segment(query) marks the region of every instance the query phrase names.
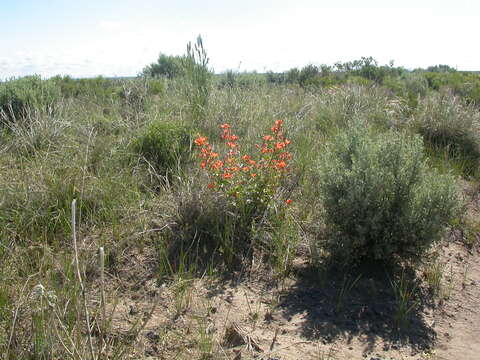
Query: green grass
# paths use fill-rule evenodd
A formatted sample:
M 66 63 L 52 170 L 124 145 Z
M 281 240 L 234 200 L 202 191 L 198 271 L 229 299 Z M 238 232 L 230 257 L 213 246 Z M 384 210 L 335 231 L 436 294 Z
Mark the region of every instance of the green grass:
M 252 266 L 263 267 L 279 278 L 295 277 L 294 264 L 300 255 L 312 262 L 311 253 L 299 252 L 326 235 L 325 220 L 321 211 L 325 204 L 320 196 L 316 162 L 341 133 L 353 122 L 363 122 L 379 133 L 398 133 L 408 136 L 432 125 L 426 119 L 438 114 L 439 98 L 433 97 L 415 113 L 402 98 L 379 86 L 343 85 L 335 88 L 327 87 L 303 88 L 295 84 L 270 84 L 261 75 L 237 74 L 224 86 L 193 66 L 188 79 L 138 79 L 122 82 L 99 78 L 90 81 L 57 78 L 48 83 L 48 88 L 57 86 L 60 95 L 18 110 L 28 121 L 14 121 L 8 116 L 8 131 L 0 131 L 0 349 L 1 359 L 91 359 L 80 278 L 86 288 L 89 313 L 94 321 L 103 322 L 99 290 L 100 274 L 97 253 L 99 247 L 105 247 L 106 299 L 116 296 L 115 287 L 125 279 L 125 266 L 138 283 L 147 278 L 169 283 L 174 291 L 174 311 L 179 317 L 191 307 L 192 280 L 197 276 L 223 277 L 225 267 L 211 259 L 237 263 L 236 274 L 246 274 Z M 283 119 L 286 136 L 291 140 L 292 176 L 277 189 L 277 199 L 266 206 L 268 216 L 259 221 L 245 221 L 243 213 L 206 189 L 207 182 L 192 151 L 191 140 L 197 133 L 208 136 L 214 147 L 220 147 L 219 124 L 230 123 L 242 141 L 242 152 L 251 153 L 263 141 L 261 137 L 276 119 Z M 108 340 L 109 358 L 126 358 L 135 351 L 135 338 L 144 320 L 139 314 L 128 331 L 115 329 L 113 321 L 101 331 Z M 468 164 L 460 162 L 471 157 L 445 155 L 445 148 L 430 146 L 427 155 L 435 166 L 447 174 L 459 161 L 457 175 L 466 176 Z M 399 326 L 412 309 L 411 287 L 401 278 L 392 282 L 398 302 Z M 198 319 L 196 336 L 197 352 L 204 358 L 215 358 L 218 346 L 206 331 L 206 324 Z M 464 125 L 456 110 L 471 118 L 465 119 L 467 131 L 477 120 L 478 108 L 454 103 L 447 116 Z M 75 198 L 77 202 L 77 221 L 79 277 L 72 243 L 71 204 Z M 357 281 L 346 279 L 338 296 L 338 311 Z M 162 330 L 162 338 L 185 341 L 167 327 Z M 472 243 L 479 226 L 470 225 L 464 232 Z M 175 243 L 183 246 L 173 264 L 170 256 Z M 102 337 L 93 336 L 93 349 L 96 354 Z M 458 136 L 477 142 L 477 137 L 464 131 Z M 130 266 L 127 260 L 138 255 L 138 266 Z M 292 205 L 285 211 L 284 198 L 292 198 Z M 204 240 L 203 247 L 190 247 L 195 241 Z M 252 246 L 238 251 L 241 240 Z M 113 317 L 116 313 L 113 305 L 106 314 Z M 434 273 L 431 277 L 432 286 L 437 287 Z M 318 254 L 327 254 L 324 248 L 317 248 Z M 195 94 L 187 95 L 187 89 L 196 89 Z M 40 293 L 34 301 L 30 294 Z M 443 223 L 434 229 L 440 233 Z
M 480 143 L 479 136 L 480 116 L 477 108 L 464 102 L 463 100 L 448 93 L 435 93 L 425 98 L 419 105 L 414 115 L 414 120 L 412 123 L 416 131 L 422 135 L 431 149 L 430 153 L 433 158 L 440 156 L 464 177 L 478 177 L 478 167 L 480 159 Z
M 409 326 L 410 322 L 410 315 L 419 303 L 419 301 L 416 297 L 418 285 L 407 278 L 405 273 L 403 272 L 395 279 L 391 280 L 391 285 L 395 298 L 395 311 L 394 318 L 395 324 L 399 330 L 403 330 Z

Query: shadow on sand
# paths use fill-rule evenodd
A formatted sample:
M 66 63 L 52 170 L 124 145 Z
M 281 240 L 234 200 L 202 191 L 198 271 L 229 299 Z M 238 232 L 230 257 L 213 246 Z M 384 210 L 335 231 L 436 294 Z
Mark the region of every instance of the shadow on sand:
M 424 312 L 433 305 L 432 298 L 421 289 L 413 271 L 402 271 L 404 290 L 411 290 L 413 295 L 405 304 L 409 310 L 404 318 L 398 317 L 398 292 L 400 283 L 399 276 L 390 275 L 398 272 L 376 265 L 371 265 L 346 272 L 333 269 L 323 270 L 307 268 L 299 270 L 296 284 L 284 292 L 279 306 L 287 320 L 298 315 L 303 319 L 302 336 L 310 340 L 318 340 L 327 343 L 343 338 L 349 343 L 353 338 L 360 337 L 366 342 L 364 352 L 373 351 L 374 347 L 380 339 L 384 347 L 393 347 L 401 345 L 408 345 L 419 352 L 432 347 L 437 333 L 424 321 Z

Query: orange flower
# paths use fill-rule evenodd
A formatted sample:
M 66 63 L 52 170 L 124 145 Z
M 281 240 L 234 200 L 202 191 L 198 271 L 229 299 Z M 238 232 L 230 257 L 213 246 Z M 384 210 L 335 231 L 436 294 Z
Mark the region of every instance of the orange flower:
M 287 152 L 282 152 L 284 153 L 279 154 L 279 158 L 284 160 L 285 159 L 289 160 L 292 159 L 292 155 L 291 154 Z
M 292 142 L 284 137 L 282 126 L 284 120 L 275 120 L 268 135 L 262 136 L 262 142 L 254 145 L 266 156 L 260 155 L 257 162 L 248 154 L 241 154 L 242 146 L 239 145 L 239 136 L 233 134 L 231 127 L 228 123 L 220 124 L 220 135 L 223 140 L 224 153 L 213 152 L 213 147 L 209 143 L 207 137 L 199 136 L 193 141 L 198 148 L 197 157 L 200 158 L 200 167 L 208 171 L 209 182 L 206 187 L 215 191 L 222 191 L 234 197 L 240 196 L 248 189 L 243 189 L 250 184 L 248 178 L 253 178 L 252 182 L 257 181 L 257 177 L 261 179 L 271 177 L 271 181 L 267 179 L 268 192 L 264 192 L 256 187 L 252 188 L 255 196 L 262 201 L 269 200 L 269 196 L 278 184 L 278 180 L 288 174 L 289 161 L 293 156 L 284 149 Z M 292 199 L 285 200 L 287 205 L 291 204 Z M 238 171 L 246 175 L 238 175 Z M 222 179 L 219 185 L 217 179 Z
M 223 166 L 223 162 L 220 160 L 215 161 L 212 165 L 213 170 L 214 169 L 218 169 Z
M 206 143 L 208 139 L 207 137 L 200 137 L 196 139 L 195 138 L 194 142 L 197 146 L 201 146 L 205 144 L 206 144 Z

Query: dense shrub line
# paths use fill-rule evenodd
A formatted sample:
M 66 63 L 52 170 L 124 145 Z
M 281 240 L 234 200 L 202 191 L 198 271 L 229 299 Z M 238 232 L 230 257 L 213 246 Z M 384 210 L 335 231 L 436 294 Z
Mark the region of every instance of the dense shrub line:
M 448 89 L 469 103 L 480 105 L 480 77 L 479 73 L 458 71 L 446 65 L 431 66 L 426 69 L 420 69 L 408 70 L 402 67 L 395 67 L 393 61 L 388 65 L 379 65 L 377 61 L 371 57 L 363 57 L 358 60 L 343 63 L 339 62 L 332 66 L 310 64 L 300 68 L 293 68 L 285 72 L 277 73 L 270 71 L 265 74 L 266 82 L 274 84 L 297 84 L 304 88 L 336 86 L 353 83 L 366 86 L 375 85 L 382 85 L 395 93 L 407 99 L 412 107 L 416 107 L 418 96 L 425 96 L 427 91 L 438 91 L 444 89 Z
M 31 113 L 36 110 L 49 112 L 53 112 L 54 107 L 56 102 L 60 96 L 60 91 L 52 82 L 43 80 L 38 76 L 28 76 L 21 78 L 0 83 L 0 125 L 7 125 L 13 122 L 26 120 Z

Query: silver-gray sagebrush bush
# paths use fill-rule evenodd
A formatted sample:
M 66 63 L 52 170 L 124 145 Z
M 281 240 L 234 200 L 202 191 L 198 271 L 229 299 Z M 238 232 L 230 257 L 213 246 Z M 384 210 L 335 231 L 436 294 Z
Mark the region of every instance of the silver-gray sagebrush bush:
M 422 139 L 418 136 L 410 136 L 393 132 L 374 134 L 368 129 L 357 125 L 336 137 L 326 150 L 318 163 L 319 188 L 323 203 L 324 216 L 327 227 L 326 248 L 332 256 L 345 264 L 352 264 L 364 261 L 383 261 L 389 263 L 401 260 L 419 260 L 428 249 L 440 236 L 445 224 L 456 214 L 458 202 L 454 178 L 449 175 L 441 175 L 429 167 L 424 157 Z

